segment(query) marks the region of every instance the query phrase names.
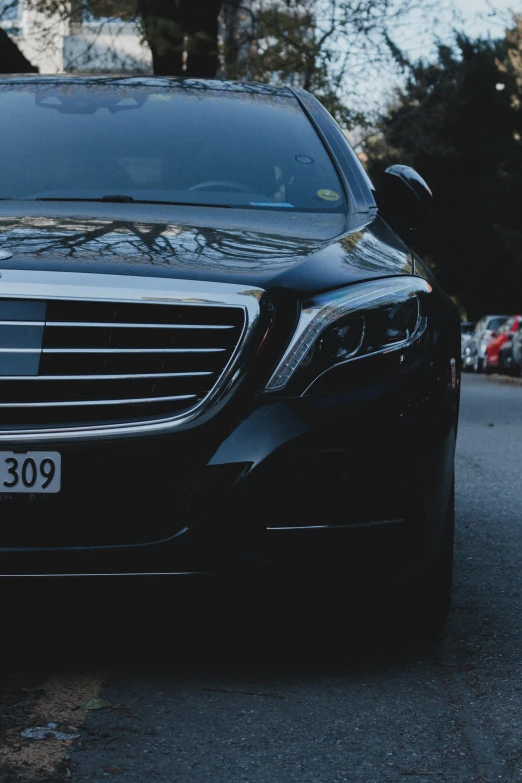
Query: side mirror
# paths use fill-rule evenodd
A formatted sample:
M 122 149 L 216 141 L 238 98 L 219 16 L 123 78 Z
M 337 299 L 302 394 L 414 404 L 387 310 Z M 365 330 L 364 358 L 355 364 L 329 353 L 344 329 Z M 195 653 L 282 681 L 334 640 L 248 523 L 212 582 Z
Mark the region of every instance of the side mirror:
M 385 220 L 398 229 L 418 230 L 424 226 L 429 218 L 432 206 L 432 192 L 427 184 L 419 174 L 411 167 L 397 164 L 389 167 L 385 172 L 377 190 L 377 200 L 379 208 Z

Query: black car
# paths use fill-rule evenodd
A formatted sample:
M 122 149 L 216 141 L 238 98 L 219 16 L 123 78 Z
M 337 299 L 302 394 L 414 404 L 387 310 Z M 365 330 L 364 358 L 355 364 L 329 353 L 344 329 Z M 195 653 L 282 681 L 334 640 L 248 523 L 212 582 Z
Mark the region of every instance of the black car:
M 423 263 L 394 231 L 419 225 L 429 211 L 429 188 L 411 168 L 395 166 L 388 171 L 377 194 L 342 132 L 319 102 L 303 90 L 167 78 L 14 77 L 0 78 L 0 389 L 1 574 L 12 575 L 225 573 L 247 581 L 254 574 L 269 574 L 288 586 L 309 575 L 350 588 L 398 584 L 405 609 L 416 623 L 439 623 L 448 611 L 452 569 L 454 456 L 459 403 L 460 337 L 458 312 Z

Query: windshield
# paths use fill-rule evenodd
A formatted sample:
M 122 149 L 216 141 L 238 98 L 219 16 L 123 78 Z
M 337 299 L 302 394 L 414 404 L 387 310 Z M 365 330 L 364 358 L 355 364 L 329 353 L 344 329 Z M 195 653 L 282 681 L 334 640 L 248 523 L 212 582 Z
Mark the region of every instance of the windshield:
M 0 82 L 0 135 L 3 153 L 0 159 L 0 199 L 102 199 L 168 202 L 264 209 L 320 211 L 346 211 L 346 200 L 337 173 L 320 139 L 295 98 L 288 94 L 244 88 L 218 88 L 179 82 L 94 80 L 79 82 Z

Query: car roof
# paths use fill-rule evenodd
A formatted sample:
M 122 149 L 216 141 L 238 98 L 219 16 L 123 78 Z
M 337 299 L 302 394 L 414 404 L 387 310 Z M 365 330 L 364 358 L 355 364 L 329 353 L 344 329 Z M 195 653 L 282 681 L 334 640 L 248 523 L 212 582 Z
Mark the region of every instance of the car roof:
M 295 93 L 291 88 L 284 86 L 273 86 L 260 83 L 253 83 L 214 79 L 194 79 L 178 77 L 156 76 L 130 76 L 122 75 L 102 76 L 94 74 L 85 74 L 81 75 L 73 74 L 46 75 L 36 74 L 0 74 L 0 83 L 47 84 L 87 84 L 92 85 L 109 83 L 123 85 L 149 87 L 153 89 L 176 86 L 192 90 L 211 91 L 221 91 L 250 94 L 268 94 L 291 98 L 295 98 Z

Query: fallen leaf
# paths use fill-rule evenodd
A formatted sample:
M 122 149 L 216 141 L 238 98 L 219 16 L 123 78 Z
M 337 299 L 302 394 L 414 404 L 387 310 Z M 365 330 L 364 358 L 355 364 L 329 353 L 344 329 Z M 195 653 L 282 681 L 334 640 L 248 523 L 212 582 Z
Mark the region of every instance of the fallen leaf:
M 90 710 L 113 709 L 121 709 L 121 705 L 110 702 L 100 698 L 94 698 L 88 702 L 84 707 L 85 710 Z

